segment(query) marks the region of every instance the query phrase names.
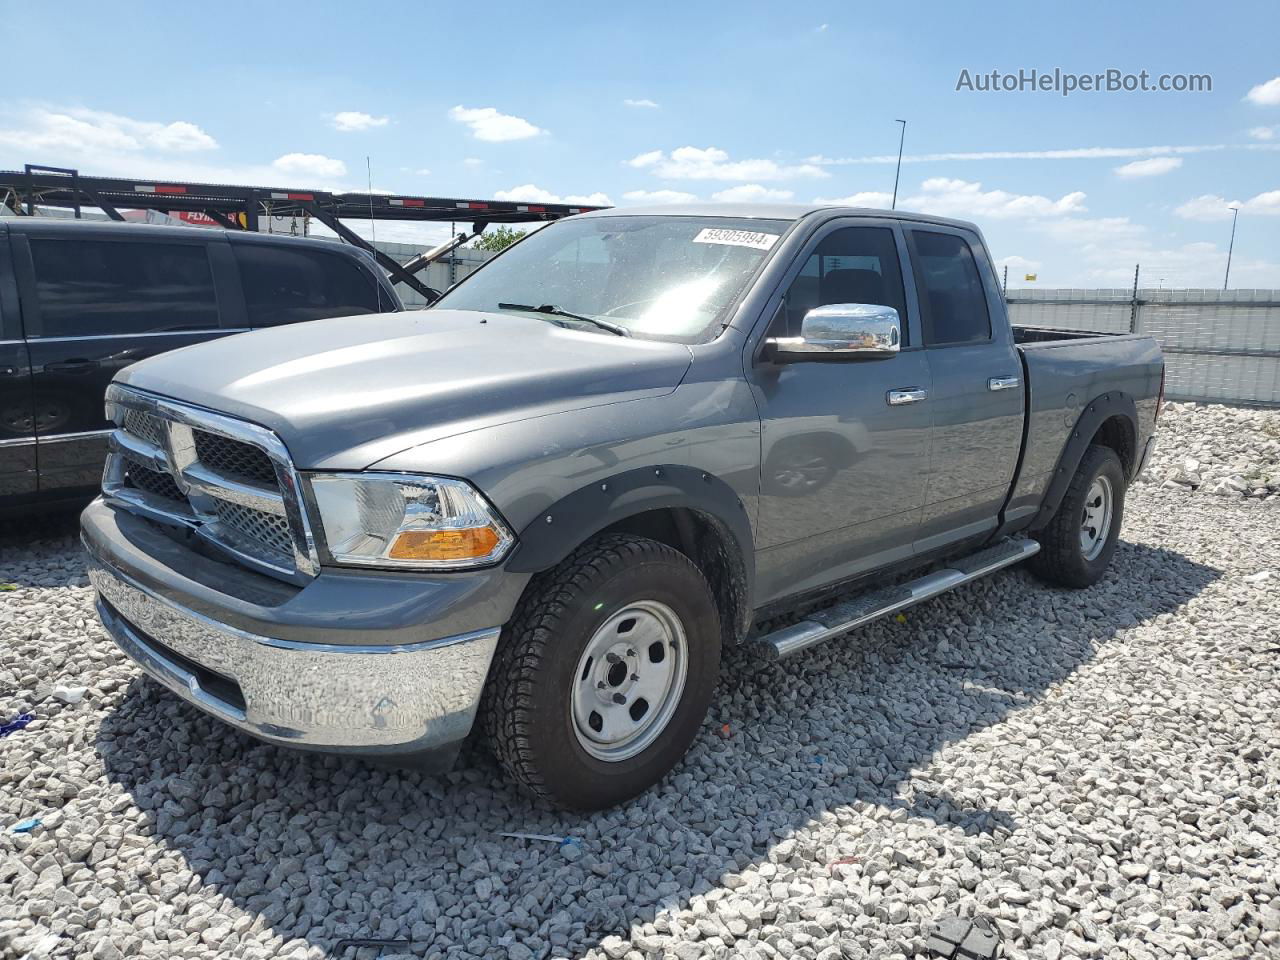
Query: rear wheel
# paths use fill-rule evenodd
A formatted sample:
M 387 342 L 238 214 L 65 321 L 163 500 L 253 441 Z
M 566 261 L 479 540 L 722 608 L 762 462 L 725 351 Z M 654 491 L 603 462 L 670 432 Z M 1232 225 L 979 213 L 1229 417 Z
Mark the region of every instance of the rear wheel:
M 1114 553 L 1122 521 L 1125 490 L 1125 477 L 1118 455 L 1109 447 L 1091 445 L 1086 451 L 1052 520 L 1036 537 L 1041 544 L 1041 551 L 1028 563 L 1032 572 L 1049 583 L 1075 588 L 1089 587 L 1102 577 Z
M 565 808 L 593 811 L 634 797 L 662 778 L 685 754 L 706 714 L 719 672 L 720 622 L 711 592 L 700 572 L 687 557 L 667 545 L 633 535 L 609 535 L 590 542 L 532 583 L 502 637 L 482 706 L 484 730 L 494 753 L 511 778 L 529 792 Z

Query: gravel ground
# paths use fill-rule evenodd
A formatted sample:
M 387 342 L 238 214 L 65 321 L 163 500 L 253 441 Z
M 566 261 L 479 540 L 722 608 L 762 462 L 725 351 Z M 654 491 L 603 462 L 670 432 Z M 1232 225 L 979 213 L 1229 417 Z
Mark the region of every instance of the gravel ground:
M 1106 581 L 1086 592 L 1055 591 L 1011 570 L 774 667 L 734 653 L 712 715 L 686 762 L 663 785 L 622 809 L 588 817 L 559 815 L 504 786 L 493 764 L 479 755 L 445 778 L 397 774 L 256 744 L 180 703 L 125 662 L 95 622 L 71 523 L 10 527 L 0 538 L 0 578 L 17 588 L 0 594 L 0 723 L 29 708 L 38 719 L 0 742 L 0 957 L 328 957 L 342 937 L 414 938 L 417 956 L 538 958 L 921 957 L 931 920 L 950 911 L 996 919 L 1009 957 L 1280 957 L 1280 720 L 1280 498 L 1199 496 L 1158 476 L 1131 491 L 1123 541 Z M 1165 463 L 1180 455 L 1170 436 L 1217 448 L 1263 449 L 1280 418 L 1178 405 L 1165 422 Z M 575 837 L 571 844 L 501 837 L 510 830 Z M 25 834 L 10 829 L 32 816 L 43 822 Z

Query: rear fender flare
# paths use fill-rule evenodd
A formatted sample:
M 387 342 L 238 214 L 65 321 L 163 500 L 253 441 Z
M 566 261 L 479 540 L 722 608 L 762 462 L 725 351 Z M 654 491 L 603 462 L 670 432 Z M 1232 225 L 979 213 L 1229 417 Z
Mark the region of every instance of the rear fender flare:
M 1102 424 L 1112 417 L 1120 416 L 1128 423 L 1135 445 L 1138 434 L 1138 418 L 1134 399 L 1122 391 L 1110 391 L 1091 400 L 1079 416 L 1069 435 L 1039 509 L 1028 529 L 1033 531 L 1041 529 L 1048 524 L 1056 512 L 1085 453 Z

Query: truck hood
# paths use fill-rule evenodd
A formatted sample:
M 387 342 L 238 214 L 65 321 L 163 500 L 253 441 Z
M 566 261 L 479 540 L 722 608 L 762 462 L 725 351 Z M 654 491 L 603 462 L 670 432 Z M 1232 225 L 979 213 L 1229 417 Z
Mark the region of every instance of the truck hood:
M 361 469 L 410 447 L 475 429 L 558 412 L 668 393 L 677 387 L 691 364 L 692 353 L 685 345 L 619 337 L 600 331 L 569 329 L 524 314 L 425 310 L 334 319 L 284 326 L 224 338 L 162 354 L 125 368 L 117 377 L 117 382 L 261 424 L 280 435 L 300 469 Z

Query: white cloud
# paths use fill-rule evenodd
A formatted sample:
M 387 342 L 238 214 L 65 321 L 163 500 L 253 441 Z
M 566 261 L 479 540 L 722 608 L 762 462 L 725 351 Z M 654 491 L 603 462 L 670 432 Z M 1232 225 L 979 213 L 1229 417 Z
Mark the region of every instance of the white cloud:
M 1280 215 L 1280 190 L 1275 190 L 1262 193 L 1252 198 L 1243 205 L 1242 212 L 1249 214 Z
M 629 107 L 638 108 L 656 109 L 659 108 L 659 104 L 652 100 L 647 98 L 635 99 L 628 98 L 623 100 L 623 104 Z
M 528 183 L 505 190 L 495 191 L 494 198 L 501 201 L 524 203 L 546 203 L 579 204 L 589 206 L 611 206 L 612 202 L 606 193 L 600 192 L 584 195 L 575 195 L 559 196 L 532 183 Z
M 982 191 L 982 183 L 949 178 L 929 178 L 922 183 L 920 194 L 901 200 L 899 207 L 939 215 L 980 219 L 1001 219 L 1053 217 L 1083 212 L 1087 209 L 1083 203 L 1086 195 L 1079 191 L 1066 194 L 1056 200 L 1040 195 L 1021 195 L 999 190 Z
M 207 183 L 294 186 L 336 191 L 356 189 L 354 184 L 345 181 L 346 168 L 342 161 L 311 154 L 287 154 L 267 163 L 251 150 L 246 159 L 211 159 L 209 154 L 223 155 L 215 139 L 193 122 L 179 120 L 168 122 L 147 121 L 84 108 L 46 107 L 39 105 L 23 109 L 0 109 L 0 168 L 14 167 L 34 158 L 51 160 L 65 166 L 73 166 L 90 175 Z
M 1042 266 L 1042 262 L 1017 255 L 1011 255 L 996 260 L 996 265 L 1002 276 L 1004 268 L 1008 267 L 1011 280 L 1016 279 L 1023 282 L 1026 274 L 1037 274 Z
M 481 166 L 484 162 L 481 158 L 469 157 L 464 159 L 463 164 L 469 167 L 476 167 Z
M 1280 127 L 1274 127 L 1261 126 L 1252 128 L 1248 132 L 1249 136 L 1257 140 L 1268 141 L 1276 137 L 1277 132 L 1280 131 Z
M 650 170 L 660 177 L 670 179 L 769 181 L 809 177 L 827 177 L 827 173 L 818 166 L 810 163 L 795 165 L 782 165 L 768 159 L 751 159 L 732 161 L 726 151 L 714 147 L 702 148 L 684 146 L 673 150 L 668 156 L 664 151 L 656 150 L 638 155 L 628 162 L 632 167 Z
M 1205 194 L 1189 200 L 1175 208 L 1175 213 L 1181 218 L 1205 222 L 1231 219 L 1232 215 L 1230 206 L 1241 206 L 1240 201 L 1228 201 L 1223 197 L 1210 194 Z
M 283 155 L 273 161 L 272 166 L 276 171 L 291 176 L 312 177 L 322 179 L 340 178 L 347 172 L 343 161 L 322 155 L 296 152 Z
M 459 105 L 450 109 L 449 116 L 452 120 L 467 125 L 476 139 L 491 142 L 501 142 L 531 138 L 546 132 L 523 118 L 502 113 L 493 107 L 469 108 Z
M 1183 160 L 1178 157 L 1163 156 L 1134 161 L 1114 168 L 1114 173 L 1123 178 L 1140 178 L 1163 175 L 1177 169 L 1182 166 Z
M 932 178 L 924 180 L 915 196 L 898 195 L 898 208 L 944 216 L 974 219 L 1029 219 L 1062 217 L 1086 211 L 1083 192 L 1068 193 L 1056 200 L 1040 195 L 1022 195 L 1000 190 L 982 190 L 982 183 L 950 178 Z M 836 198 L 816 197 L 814 203 L 881 209 L 890 209 L 893 197 L 888 191 L 863 191 Z
M 751 203 L 774 202 L 783 202 L 792 200 L 794 196 L 793 191 L 782 189 L 768 188 L 758 184 L 744 184 L 731 187 L 712 194 L 712 199 L 719 202 L 740 202 Z
M 1140 241 L 1132 243 L 1099 244 L 1083 251 L 1084 275 L 1079 278 L 1080 285 L 1128 288 L 1133 283 L 1134 265 L 1140 265 L 1140 282 L 1143 287 L 1156 286 L 1162 279 L 1164 287 L 1205 287 L 1220 288 L 1223 281 L 1227 256 L 1225 245 L 1202 241 L 1167 247 Z M 1280 264 L 1242 255 L 1238 248 L 1230 270 L 1232 287 L 1249 287 L 1270 288 L 1280 284 Z
M 655 204 L 672 204 L 696 202 L 699 198 L 691 193 L 672 190 L 658 190 L 654 191 L 632 190 L 623 194 L 623 199 L 634 203 Z
M 1003 151 L 953 152 L 902 156 L 902 163 L 921 163 L 945 161 L 1043 159 L 1117 159 L 1190 154 L 1235 149 L 1234 145 L 1222 144 L 1175 145 L 1140 147 L 1092 147 L 1031 151 Z M 898 154 L 832 158 L 820 155 L 807 158 L 807 162 L 821 166 L 867 164 L 897 164 Z
M 359 111 L 343 111 L 332 115 L 331 124 L 336 130 L 344 132 L 357 132 L 387 126 L 391 120 L 385 116 L 375 116 Z
M 1280 215 L 1280 189 L 1259 194 L 1243 202 L 1237 200 L 1229 201 L 1222 196 L 1207 194 L 1191 199 L 1177 207 L 1174 212 L 1179 216 L 1185 219 L 1207 222 L 1228 220 L 1232 218 L 1231 208 L 1236 208 L 1248 215 Z
M 20 147 L 28 156 L 37 152 L 70 154 L 74 157 L 93 156 L 99 153 L 126 154 L 155 150 L 164 153 L 185 153 L 212 150 L 218 147 L 216 140 L 197 125 L 187 121 L 160 122 L 139 120 L 107 112 L 76 108 L 59 109 L 37 108 L 26 111 L 16 128 L 0 129 L 0 146 Z
M 1083 245 L 1091 244 L 1102 238 L 1112 239 L 1123 238 L 1133 238 L 1145 233 L 1145 227 L 1134 223 L 1127 217 L 1082 218 L 1078 217 L 1065 217 L 1060 219 L 1040 220 L 1035 225 L 1037 231 L 1044 233 L 1057 240 L 1068 244 Z
M 829 29 L 829 24 L 823 23 L 816 28 L 816 32 L 825 32 Z
M 1249 90 L 1244 99 L 1258 105 L 1267 106 L 1275 106 L 1280 105 L 1280 75 L 1270 80 L 1255 86 Z
M 888 192 L 876 191 L 862 191 L 842 197 L 832 198 L 815 198 L 814 203 L 880 209 L 888 209 L 892 202 L 892 194 Z
M 150 144 L 161 150 L 181 152 L 210 150 L 217 148 L 217 142 L 197 125 L 183 121 L 177 121 L 164 125 L 155 125 L 159 128 L 146 131 L 145 138 Z

